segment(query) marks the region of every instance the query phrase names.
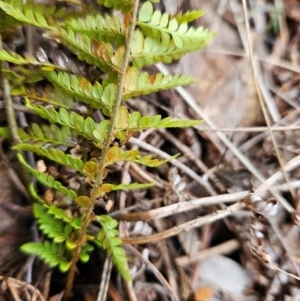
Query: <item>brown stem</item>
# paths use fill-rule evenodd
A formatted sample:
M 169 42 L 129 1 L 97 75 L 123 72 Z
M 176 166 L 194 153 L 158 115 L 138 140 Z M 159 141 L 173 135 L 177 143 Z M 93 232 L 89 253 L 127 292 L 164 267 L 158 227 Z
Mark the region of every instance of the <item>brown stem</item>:
M 122 100 L 122 95 L 124 84 L 125 79 L 126 71 L 128 67 L 130 56 L 130 46 L 134 31 L 135 27 L 139 0 L 135 0 L 132 10 L 130 26 L 127 33 L 126 38 L 126 48 L 125 52 L 124 59 L 118 81 L 118 89 L 114 109 L 111 115 L 110 124 L 106 141 L 105 141 L 100 160 L 99 161 L 97 174 L 95 184 L 91 192 L 89 204 L 86 207 L 82 215 L 82 225 L 79 234 L 78 238 L 77 245 L 72 255 L 71 264 L 70 268 L 68 272 L 65 292 L 63 300 L 65 301 L 68 300 L 72 290 L 76 269 L 76 265 L 80 257 L 82 247 L 86 244 L 86 235 L 87 229 L 90 223 L 94 218 L 93 210 L 97 197 L 97 193 L 98 187 L 102 185 L 105 165 L 106 156 L 110 146 L 113 139 L 117 113 Z
M 134 237 L 121 237 L 123 244 L 143 244 L 155 241 L 163 240 L 164 239 L 175 236 L 182 232 L 191 230 L 191 229 L 203 226 L 203 225 L 211 223 L 224 218 L 232 214 L 232 212 L 239 210 L 245 207 L 245 203 L 241 201 L 222 210 L 219 210 L 209 215 L 202 217 L 198 217 L 198 218 L 169 229 L 163 232 L 157 233 L 149 236 L 133 238 Z

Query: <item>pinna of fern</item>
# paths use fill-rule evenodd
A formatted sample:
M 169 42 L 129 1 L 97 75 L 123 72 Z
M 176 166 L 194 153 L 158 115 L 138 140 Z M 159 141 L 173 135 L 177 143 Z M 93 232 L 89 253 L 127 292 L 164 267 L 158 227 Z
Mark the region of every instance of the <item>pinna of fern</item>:
M 48 80 L 59 100 L 52 99 L 46 92 L 41 98 L 34 88 L 30 90 L 26 85 L 26 80 L 19 77 L 18 84 L 14 86 L 14 94 L 24 97 L 27 107 L 50 123 L 39 126 L 32 124 L 29 131 L 18 130 L 22 143 L 15 145 L 15 149 L 21 151 L 30 151 L 47 160 L 70 169 L 77 175 L 86 179 L 84 189 L 74 189 L 47 173 L 38 171 L 30 166 L 21 154 L 18 155 L 20 161 L 33 176 L 45 186 L 73 201 L 79 207 L 76 213 L 80 218 L 69 217 L 61 208 L 53 204 L 47 204 L 32 185 L 30 191 L 39 204 L 34 204 L 34 213 L 42 232 L 48 239 L 43 242 L 25 244 L 23 251 L 38 256 L 51 266 L 59 266 L 62 272 L 75 267 L 77 253 L 82 261 L 87 261 L 94 244 L 106 250 L 125 279 L 130 280 L 130 274 L 126 257 L 118 237 L 117 221 L 107 216 L 93 216 L 93 207 L 97 199 L 112 191 L 122 189 L 137 189 L 149 187 L 155 183 L 141 184 L 137 183 L 127 184 L 105 183 L 106 176 L 111 165 L 124 161 L 132 162 L 151 167 L 156 167 L 167 162 L 154 158 L 150 155 L 142 156 L 136 150 L 126 150 L 124 146 L 131 135 L 138 131 L 153 128 L 187 127 L 195 125 L 200 121 L 163 118 L 159 115 L 151 116 L 143 116 L 138 112 L 130 112 L 126 107 L 126 100 L 151 93 L 193 83 L 194 79 L 187 76 L 165 76 L 160 73 L 150 75 L 146 72 L 141 72 L 143 66 L 162 62 L 169 63 L 187 53 L 201 49 L 206 46 L 213 36 L 211 32 L 202 28 L 195 29 L 188 24 L 201 16 L 202 11 L 194 11 L 183 14 L 172 15 L 154 10 L 151 2 L 159 2 L 155 0 L 145 2 L 141 7 L 134 27 L 132 40 L 128 41 L 128 31 L 130 27 L 127 14 L 122 22 L 112 16 L 104 16 L 89 12 L 85 19 L 79 21 L 69 15 L 64 19 L 65 7 L 58 9 L 54 6 L 36 5 L 31 1 L 14 0 L 10 1 L 0 0 L 0 8 L 7 16 L 25 24 L 29 24 L 44 30 L 44 36 L 64 45 L 73 51 L 81 61 L 96 68 L 99 74 L 106 74 L 92 81 L 87 74 L 79 74 L 70 68 L 56 65 L 47 61 L 40 61 L 31 56 L 0 48 L 0 59 L 15 65 L 15 70 L 28 67 L 38 70 L 39 80 Z M 126 13 L 132 11 L 133 0 L 98 0 L 99 4 Z M 82 103 L 92 112 L 99 110 L 103 113 L 104 119 L 100 122 L 75 110 L 74 102 Z M 65 151 L 80 144 L 79 140 L 86 142 L 90 151 L 80 158 L 76 158 Z M 88 227 L 91 220 L 97 221 L 101 230 L 95 235 L 89 232 Z M 129 66 L 122 72 L 126 49 L 129 49 Z M 63 104 L 64 97 L 73 99 L 67 107 Z M 125 81 L 122 90 L 118 91 L 122 77 Z M 102 156 L 91 156 L 95 148 Z M 123 103 L 116 103 L 119 94 Z M 54 131 L 60 132 L 59 136 L 53 135 Z M 72 139 L 65 139 L 70 134 Z

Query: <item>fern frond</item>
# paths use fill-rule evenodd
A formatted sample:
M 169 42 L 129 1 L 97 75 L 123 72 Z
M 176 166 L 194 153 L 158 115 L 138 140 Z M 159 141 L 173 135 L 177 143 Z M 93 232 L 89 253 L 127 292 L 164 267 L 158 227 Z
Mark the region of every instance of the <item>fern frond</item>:
M 124 100 L 129 99 L 136 96 L 143 95 L 162 90 L 172 89 L 172 88 L 185 85 L 188 85 L 196 82 L 197 80 L 191 77 L 187 76 L 182 76 L 176 75 L 172 77 L 169 75 L 164 75 L 160 73 L 153 75 L 149 76 L 147 72 L 140 74 L 136 68 L 131 67 L 127 69 L 124 86 L 123 98 Z
M 198 125 L 203 122 L 201 120 L 179 119 L 173 119 L 170 117 L 166 117 L 168 118 L 161 119 L 161 115 L 156 115 L 152 117 L 146 116 L 141 116 L 139 112 L 137 111 L 129 115 L 129 123 L 128 130 L 138 130 L 150 128 L 178 128 L 189 127 L 193 126 Z
M 52 267 L 60 264 L 60 269 L 64 272 L 68 270 L 69 266 L 67 259 L 61 256 L 68 250 L 73 250 L 76 246 L 76 242 L 70 238 L 73 230 L 80 230 L 81 219 L 79 218 L 72 219 L 61 209 L 53 205 L 49 207 L 47 206 L 35 203 L 33 206 L 33 212 L 38 222 L 40 230 L 49 238 L 53 239 L 53 243 L 47 241 L 43 244 L 39 243 L 33 243 L 26 244 L 21 247 L 22 251 L 29 254 L 34 254 L 42 259 Z M 81 250 L 80 258 L 82 262 L 87 262 L 89 259 L 89 253 L 95 248 L 89 244 L 86 244 Z M 63 246 L 62 242 L 65 242 L 65 249 Z
M 133 131 L 150 128 L 176 128 L 189 127 L 197 125 L 201 123 L 202 122 L 201 120 L 179 119 L 173 119 L 170 117 L 168 117 L 161 119 L 161 115 L 156 115 L 152 117 L 146 116 L 141 116 L 140 112 L 136 111 L 129 115 L 129 121 L 128 130 L 133 130 Z
M 136 163 L 150 167 L 156 167 L 161 166 L 161 165 L 166 163 L 178 157 L 179 155 L 180 154 L 175 154 L 177 155 L 172 156 L 168 159 L 164 160 L 154 159 L 153 160 L 152 155 L 148 155 L 143 157 L 140 157 L 134 160 L 135 164 Z
M 150 167 L 157 167 L 177 157 L 179 155 L 172 156 L 170 159 L 166 160 L 153 159 L 151 155 L 143 156 L 145 157 L 140 156 L 138 151 L 136 150 L 130 150 L 122 152 L 122 151 L 118 146 L 114 146 L 109 149 L 106 157 L 105 166 L 111 165 L 117 162 L 124 161 L 128 161 L 137 163 Z
M 145 65 L 152 65 L 159 62 L 170 63 L 174 60 L 176 60 L 187 53 L 199 50 L 206 46 L 211 39 L 210 34 L 203 29 L 199 28 L 198 30 L 200 35 L 203 30 L 203 35 L 208 37 L 207 39 L 203 39 L 197 43 L 189 43 L 185 45 L 181 48 L 177 48 L 173 39 L 172 40 L 168 34 L 162 36 L 161 41 L 157 39 L 150 36 L 145 37 L 143 33 L 138 29 L 135 31 L 133 41 L 131 45 L 131 57 L 133 61 L 133 66 L 140 69 Z
M 57 87 L 61 89 L 66 93 L 75 97 L 76 100 L 81 101 L 88 104 L 94 108 L 99 109 L 105 108 L 107 113 L 109 113 L 114 103 L 117 89 L 115 85 L 110 84 L 103 89 L 102 85 L 97 82 L 93 85 L 83 77 L 79 77 L 62 72 L 57 72 L 53 71 L 51 72 L 45 72 L 45 76 Z
M 93 135 L 96 140 L 97 138 L 97 143 L 94 145 L 96 145 L 101 149 L 102 149 L 105 142 L 107 138 L 108 134 L 109 126 L 110 126 L 110 122 L 109 120 L 105 120 L 101 122 L 97 125 L 97 126 L 93 132 Z
M 69 239 L 69 229 L 66 229 L 66 225 L 61 221 L 56 219 L 51 215 L 48 214 L 48 210 L 43 205 L 35 203 L 33 206 L 33 213 L 37 220 L 39 225 L 39 229 L 56 243 L 60 243 L 64 242 Z
M 8 3 L 4 1 L 0 1 L 0 8 L 4 11 L 9 15 L 18 20 L 27 24 L 30 24 L 42 28 L 50 30 L 54 29 L 55 22 L 53 22 L 53 17 L 62 17 L 66 9 L 62 8 L 57 11 L 55 6 L 46 6 L 42 4 L 37 4 L 32 1 L 26 1 L 24 4 L 22 0 L 13 0 Z
M 113 191 L 120 190 L 132 190 L 143 189 L 147 188 L 152 187 L 155 185 L 155 182 L 150 182 L 148 183 L 136 183 L 126 184 L 112 185 L 112 189 Z
M 68 113 L 68 111 L 62 108 L 58 112 L 53 108 L 47 109 L 41 106 L 37 107 L 31 105 L 29 101 L 27 101 L 26 105 L 33 110 L 40 116 L 48 120 L 53 123 L 57 123 L 61 125 L 70 127 L 74 131 L 83 137 L 93 142 L 97 147 L 102 148 L 103 144 L 106 139 L 109 126 L 109 120 L 105 120 L 99 123 L 95 129 L 95 123 L 93 119 L 89 117 L 85 119 L 79 115 L 74 112 Z
M 5 76 L 10 82 L 12 87 L 14 87 L 22 85 L 28 83 L 33 83 L 38 82 L 44 79 L 44 77 L 39 70 L 31 70 L 30 68 L 30 73 L 26 68 L 19 66 L 18 68 L 14 68 L 15 70 L 13 71 L 9 69 L 2 69 L 2 71 Z
M 0 60 L 6 61 L 17 65 L 27 65 L 32 64 L 30 65 L 38 66 L 43 70 L 53 70 L 57 68 L 59 69 L 63 69 L 47 61 L 43 62 L 38 61 L 33 55 L 29 54 L 28 53 L 24 55 L 24 57 L 12 51 L 7 51 L 3 49 L 0 49 Z M 33 82 L 37 80 L 34 76 L 33 79 L 27 79 L 28 82 Z M 29 73 L 26 69 L 23 69 L 24 73 Z M 35 74 L 31 70 L 30 74 L 31 76 Z M 41 74 L 40 72 L 39 75 Z
M 99 232 L 97 236 L 97 241 L 101 246 L 105 250 L 107 250 L 108 254 L 112 256 L 113 261 L 116 266 L 125 280 L 130 281 L 131 279 L 130 271 L 128 267 L 127 260 L 124 250 L 121 246 L 122 240 L 118 237 L 119 233 L 117 229 L 118 222 L 114 219 L 109 216 L 101 215 L 103 216 L 96 216 L 97 221 L 99 222 L 102 228 Z
M 18 54 L 12 51 L 8 52 L 6 50 L 2 49 L 0 49 L 0 60 L 9 62 L 14 64 L 21 65 L 25 65 L 29 64 L 29 62 L 21 56 Z
M 47 35 L 51 38 L 57 39 L 61 41 L 68 46 L 77 54 L 79 59 L 84 61 L 89 64 L 94 65 L 98 67 L 105 72 L 112 71 L 116 71 L 120 73 L 122 63 L 125 49 L 123 46 L 118 48 L 115 53 L 111 44 L 109 44 L 95 40 L 93 40 L 86 35 L 68 30 L 61 29 L 60 33 L 50 33 Z
M 59 127 L 55 124 L 51 124 L 50 126 L 44 124 L 40 126 L 38 124 L 32 123 L 30 127 L 26 132 L 22 129 L 19 129 L 18 134 L 23 143 L 31 144 L 39 147 L 44 146 L 49 144 L 53 147 L 58 145 L 68 147 L 75 147 L 77 143 L 76 142 L 76 135 L 67 126 Z
M 85 119 L 79 115 L 74 112 L 68 113 L 69 112 L 62 107 L 58 112 L 53 108 L 48 109 L 44 107 L 40 106 L 37 107 L 30 104 L 30 102 L 27 102 L 27 106 L 36 112 L 40 116 L 50 121 L 50 122 L 59 124 L 63 126 L 67 126 L 76 132 L 80 135 L 90 140 L 94 140 L 93 132 L 95 128 L 95 124 L 92 118 L 88 117 Z
M 53 215 L 56 219 L 61 220 L 70 225 L 76 230 L 79 230 L 81 227 L 81 219 L 78 217 L 77 217 L 73 219 L 69 217 L 65 211 L 60 208 L 56 207 L 55 205 L 51 205 L 48 209 L 48 213 Z
M 51 176 L 44 173 L 41 173 L 34 169 L 32 167 L 27 164 L 25 160 L 21 154 L 17 154 L 20 163 L 21 163 L 25 166 L 26 170 L 30 173 L 40 182 L 44 185 L 52 188 L 73 199 L 77 198 L 77 194 L 72 190 L 68 189 L 61 184 L 61 183 L 57 181 Z
M 84 19 L 80 19 L 76 18 L 68 19 L 64 26 L 68 29 L 70 29 L 75 32 L 80 33 L 87 36 L 92 40 L 96 40 L 101 41 L 108 43 L 113 43 L 118 46 L 125 45 L 125 37 L 122 31 L 121 22 L 119 17 L 106 15 L 105 17 L 98 15 L 89 15 Z
M 81 250 L 80 259 L 81 262 L 86 263 L 89 261 L 89 254 L 87 254 L 91 252 L 95 249 L 94 248 L 91 244 L 87 244 L 83 246 Z
M 21 246 L 21 251 L 27 254 L 34 255 L 35 255 L 41 259 L 51 267 L 55 267 L 58 265 L 61 272 L 66 272 L 69 268 L 71 263 L 70 263 L 68 259 L 65 255 L 65 249 L 63 244 L 59 244 L 48 242 L 50 241 L 44 241 L 46 242 L 32 243 L 27 243 Z
M 155 184 L 155 182 L 150 182 L 152 183 L 143 183 L 145 184 L 139 183 L 123 184 L 117 185 L 106 183 L 97 188 L 97 198 L 100 197 L 104 197 L 102 196 L 112 191 L 121 190 L 132 190 L 143 189 L 154 186 Z M 80 200 L 84 201 L 85 197 Z
M 201 10 L 193 10 L 191 11 L 187 11 L 182 14 L 183 13 L 178 13 L 175 15 L 176 21 L 177 19 L 178 24 L 187 23 L 189 23 L 193 21 L 198 19 L 199 18 L 204 15 L 205 12 Z
M 201 123 L 201 120 L 177 119 L 173 119 L 169 117 L 162 119 L 160 115 L 156 115 L 152 117 L 148 116 L 141 116 L 139 112 L 137 111 L 130 114 L 125 106 L 120 106 L 116 119 L 115 129 L 116 133 L 116 136 L 118 136 L 120 131 L 128 130 L 133 131 L 141 130 L 149 128 L 176 128 L 189 127 L 197 125 Z M 97 127 L 95 131 L 101 131 L 102 130 Z
M 177 19 L 167 14 L 168 13 L 163 14 L 159 11 L 154 12 L 152 3 L 148 1 L 143 4 L 140 11 L 138 20 L 137 25 L 139 25 L 144 35 L 149 36 L 159 41 L 161 39 L 165 43 L 172 38 L 176 47 L 180 49 L 188 49 L 192 45 L 198 47 L 200 49 L 207 45 L 208 42 L 213 38 L 213 34 L 208 30 L 201 27 L 195 30 L 194 28 L 188 28 L 187 23 L 183 23 L 179 24 Z M 191 17 L 191 14 L 183 17 L 182 20 L 186 18 Z M 192 16 L 195 17 L 195 14 Z
M 129 12 L 132 7 L 133 3 L 133 1 L 131 0 L 97 0 L 97 3 L 102 5 L 108 8 L 113 8 L 116 10 L 121 10 L 122 13 L 126 13 Z
M 37 202 L 44 205 L 45 203 L 46 202 L 42 199 L 40 197 L 37 192 L 35 187 L 33 183 L 30 183 L 28 189 L 32 198 Z
M 67 97 L 60 92 L 60 91 L 55 90 L 51 87 L 47 87 L 42 91 L 38 93 L 35 89 L 29 89 L 27 90 L 23 85 L 12 89 L 12 95 L 17 96 L 22 96 L 26 98 L 30 99 L 31 102 L 48 105 L 56 107 L 61 107 L 67 109 L 69 109 L 73 107 L 74 102 L 72 98 L 73 97 Z
M 33 205 L 33 213 L 37 220 L 39 225 L 39 229 L 46 235 L 54 241 L 54 242 L 59 243 L 65 242 L 66 248 L 70 250 L 74 249 L 76 245 L 75 241 L 70 238 L 70 236 L 74 229 L 79 231 L 81 223 L 81 218 L 76 218 L 72 220 L 63 210 L 53 205 L 49 207 L 44 205 L 38 204 L 37 203 Z
M 74 170 L 78 171 L 82 173 L 84 165 L 83 161 L 80 159 L 64 153 L 63 151 L 54 149 L 55 148 L 49 148 L 49 149 L 42 147 L 23 143 L 21 144 L 16 145 L 12 148 L 23 151 L 28 151 L 33 152 L 39 155 L 47 158 L 57 163 L 68 167 Z

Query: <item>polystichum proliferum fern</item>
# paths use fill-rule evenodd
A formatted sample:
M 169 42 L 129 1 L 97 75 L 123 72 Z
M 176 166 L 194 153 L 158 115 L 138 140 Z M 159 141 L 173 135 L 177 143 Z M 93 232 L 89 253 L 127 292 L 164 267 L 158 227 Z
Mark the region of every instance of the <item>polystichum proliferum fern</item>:
M 0 33 L 4 42 L 7 32 L 14 32 L 20 24 L 31 25 L 43 30 L 44 36 L 70 49 L 84 65 L 91 65 L 96 71 L 97 79 L 88 72 L 83 72 L 69 64 L 59 64 L 49 60 L 45 53 L 40 51 L 37 55 L 17 53 L 6 47 L 0 49 L 0 60 L 10 63 L 9 67 L 0 70 L 11 83 L 11 94 L 24 98 L 27 107 L 49 122 L 42 125 L 32 123 L 28 130 L 18 129 L 18 136 L 22 141 L 13 147 L 19 151 L 18 157 L 28 172 L 46 187 L 43 197 L 31 183 L 30 191 L 35 201 L 33 212 L 41 231 L 47 239 L 42 242 L 25 244 L 22 249 L 25 253 L 37 255 L 52 267 L 58 266 L 62 272 L 68 271 L 66 290 L 66 299 L 70 294 L 78 260 L 87 262 L 94 245 L 105 248 L 125 280 L 131 279 L 126 257 L 121 245 L 122 241 L 118 236 L 117 221 L 106 215 L 96 216 L 93 211 L 96 201 L 111 191 L 122 189 L 137 189 L 149 187 L 154 183 L 143 184 L 135 183 L 127 185 L 105 182 L 109 167 L 124 160 L 152 167 L 156 167 L 166 162 L 147 155 L 143 157 L 135 150 L 126 150 L 126 143 L 134 132 L 154 128 L 185 127 L 196 125 L 199 121 L 163 118 L 159 115 L 153 116 L 143 116 L 138 112 L 128 112 L 125 101 L 134 97 L 193 83 L 194 79 L 187 76 L 166 76 L 160 73 L 152 74 L 141 72 L 141 68 L 160 62 L 169 63 L 190 52 L 198 50 L 206 46 L 214 35 L 202 27 L 195 29 L 188 24 L 203 15 L 201 11 L 192 11 L 182 14 L 171 15 L 154 10 L 152 3 L 158 0 L 147 1 L 139 7 L 138 0 L 98 0 L 98 4 L 111 9 L 111 15 L 104 15 L 90 11 L 85 7 L 78 6 L 76 15 L 70 10 L 70 6 L 62 5 L 58 8 L 28 1 L 16 0 L 8 1 L 0 0 L 0 12 L 8 21 L 9 29 L 0 21 Z M 79 185 L 72 185 L 64 179 L 67 175 L 33 168 L 26 161 L 21 152 L 31 152 L 54 163 L 65 167 Z M 37 92 L 35 85 L 39 82 L 48 82 L 49 86 L 42 91 Z M 98 233 L 92 233 L 88 227 L 91 222 L 97 223 L 100 229 Z M 99 122 L 92 117 L 99 110 L 104 118 Z M 120 10 L 124 19 L 115 16 L 113 10 Z M 89 113 L 81 114 L 78 108 L 79 103 Z M 81 155 L 75 157 L 70 148 Z M 71 204 L 68 211 L 63 210 L 67 204 Z M 78 18 L 79 12 L 84 17 Z

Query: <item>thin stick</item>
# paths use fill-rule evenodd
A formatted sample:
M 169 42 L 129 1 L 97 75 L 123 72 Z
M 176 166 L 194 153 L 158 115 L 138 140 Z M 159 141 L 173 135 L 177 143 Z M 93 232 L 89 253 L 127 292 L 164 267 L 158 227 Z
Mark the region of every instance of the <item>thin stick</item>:
M 284 247 L 284 248 L 287 253 L 289 259 L 295 270 L 300 277 L 300 270 L 299 266 L 294 259 L 293 255 L 279 227 L 278 226 L 278 225 L 274 219 L 275 218 L 269 218 L 269 222 L 273 229 L 276 235 L 281 243 Z
M 177 266 L 183 267 L 189 264 L 196 262 L 205 258 L 219 254 L 225 255 L 237 250 L 240 246 L 240 245 L 239 241 L 235 239 L 230 239 L 232 240 L 226 241 L 226 242 L 210 248 L 202 250 L 196 254 L 191 257 L 192 256 L 185 256 L 177 257 L 175 260 Z
M 161 240 L 178 235 L 179 233 L 203 226 L 203 225 L 210 224 L 216 221 L 224 218 L 230 215 L 235 211 L 239 210 L 245 207 L 244 202 L 239 202 L 231 206 L 230 206 L 223 210 L 219 210 L 209 215 L 204 216 L 182 224 L 178 226 L 171 228 L 163 232 L 151 235 L 144 237 L 139 237 L 135 238 L 125 237 L 122 238 L 123 244 L 142 244 L 151 242 Z
M 97 301 L 102 301 L 106 300 L 107 296 L 108 286 L 109 288 L 110 277 L 112 269 L 112 261 L 110 257 L 108 256 L 107 256 L 105 261 L 102 275 L 100 285 L 98 294 L 97 299 Z
M 21 141 L 18 135 L 17 129 L 18 129 L 15 115 L 13 102 L 11 96 L 11 91 L 9 82 L 6 77 L 2 74 L 3 95 L 4 100 L 6 105 L 5 104 L 6 109 L 7 117 L 12 137 L 14 144 L 18 144 L 22 142 Z M 2 40 L 1 34 L 0 36 L 0 49 L 3 49 Z M 6 66 L 6 62 L 1 62 L 1 66 L 4 70 Z
M 176 295 L 173 291 L 169 284 L 157 268 L 148 260 L 139 252 L 133 247 L 129 245 L 127 245 L 123 247 L 128 250 L 130 252 L 136 257 L 138 257 L 157 278 L 164 287 L 165 287 L 169 294 L 172 298 L 173 301 L 179 301 L 178 297 Z
M 258 81 L 257 82 L 257 77 L 254 58 L 253 53 L 253 49 L 251 40 L 250 31 L 249 21 L 247 15 L 247 7 L 246 0 L 242 0 L 242 4 L 244 13 L 244 17 L 246 30 L 248 43 L 249 58 L 250 60 L 253 78 L 254 83 L 257 94 L 263 114 L 265 120 L 268 128 L 269 132 L 275 151 L 279 164 L 284 176 L 286 182 L 289 186 L 289 179 L 284 169 L 282 160 L 280 152 L 276 141 L 273 133 L 271 130 L 271 122 L 268 113 L 266 109 L 265 103 L 262 96 Z M 293 197 L 294 197 L 293 189 L 289 188 L 290 192 Z
M 138 221 L 140 220 L 145 221 L 149 221 L 170 216 L 174 214 L 185 212 L 189 211 L 194 210 L 202 206 L 213 205 L 224 203 L 236 202 L 242 199 L 248 195 L 250 191 L 242 191 L 239 192 L 228 194 L 219 195 L 190 200 L 187 202 L 181 202 L 173 204 L 163 207 L 155 209 L 149 211 L 133 213 L 120 213 L 113 216 L 119 220 L 130 221 Z
M 255 59 L 256 59 L 267 64 L 273 65 L 277 67 L 283 68 L 294 72 L 296 73 L 300 73 L 300 68 L 299 66 L 294 64 L 289 61 L 276 57 L 273 55 L 271 55 L 264 57 L 257 55 L 255 55 Z M 218 53 L 233 56 L 244 57 L 248 57 L 248 56 L 243 49 L 237 48 L 232 48 L 234 49 L 229 48 L 225 48 L 221 49 L 220 48 L 214 49 L 210 47 L 207 48 L 203 50 L 203 51 L 207 53 Z
M 202 126 L 198 126 L 201 131 L 220 132 L 265 132 L 270 130 L 266 127 L 248 127 L 230 128 L 226 127 L 214 129 L 208 128 L 206 128 Z M 270 129 L 272 131 L 283 131 L 300 130 L 300 126 L 296 125 L 294 126 L 271 126 Z

